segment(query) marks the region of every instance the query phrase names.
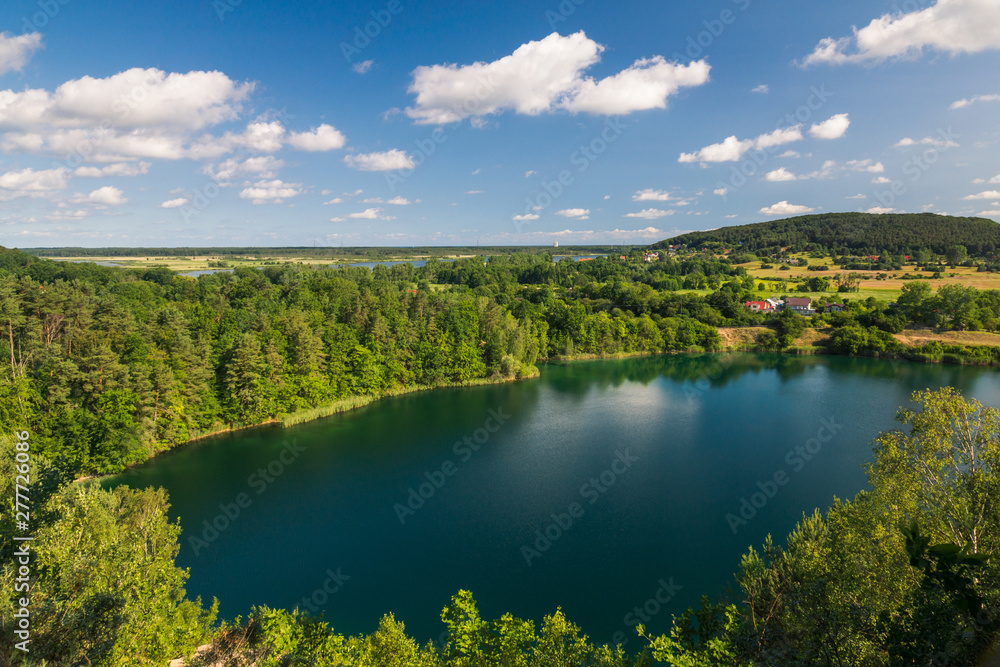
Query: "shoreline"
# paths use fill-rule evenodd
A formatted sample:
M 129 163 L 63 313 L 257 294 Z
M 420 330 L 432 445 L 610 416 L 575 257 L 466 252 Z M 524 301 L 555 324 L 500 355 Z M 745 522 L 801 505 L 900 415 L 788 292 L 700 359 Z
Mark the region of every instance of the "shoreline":
M 342 398 L 324 406 L 299 411 L 280 418 L 273 418 L 259 423 L 243 425 L 232 425 L 216 430 L 205 432 L 169 447 L 157 450 L 150 456 L 142 461 L 128 465 L 121 471 L 100 475 L 88 475 L 72 480 L 74 484 L 92 481 L 98 481 L 120 475 L 143 465 L 159 457 L 210 437 L 229 433 L 275 425 L 285 428 L 362 408 L 386 398 L 396 397 L 419 392 L 441 389 L 496 385 L 525 380 L 537 379 L 542 374 L 536 367 L 534 372 L 522 377 L 500 378 L 485 378 L 435 385 L 415 385 L 389 390 L 377 395 L 365 395 Z
M 442 389 L 497 385 L 540 378 L 542 372 L 536 367 L 534 372 L 522 377 L 500 378 L 484 378 L 438 385 L 415 385 L 393 389 L 376 395 L 365 395 L 342 398 L 326 405 L 299 411 L 279 418 L 273 418 L 259 423 L 244 425 L 231 424 L 224 427 L 202 433 L 172 446 L 157 450 L 145 460 L 128 465 L 119 472 L 100 475 L 89 475 L 75 479 L 74 483 L 103 479 L 124 473 L 143 465 L 164 454 L 214 436 L 275 425 L 285 428 L 356 410 L 384 399 L 420 392 Z M 674 356 L 698 354 L 778 354 L 792 356 L 840 356 L 905 361 L 910 363 L 988 367 L 998 367 L 998 363 L 973 363 L 951 361 L 944 355 L 939 358 L 930 358 L 917 351 L 916 346 L 906 346 L 901 355 L 887 356 L 857 354 L 853 355 L 838 354 L 818 345 L 794 345 L 780 350 L 769 350 L 750 347 L 726 346 L 711 350 L 696 347 L 680 351 L 663 351 L 623 352 L 607 354 L 585 353 L 550 357 L 540 364 L 584 362 L 658 356 Z

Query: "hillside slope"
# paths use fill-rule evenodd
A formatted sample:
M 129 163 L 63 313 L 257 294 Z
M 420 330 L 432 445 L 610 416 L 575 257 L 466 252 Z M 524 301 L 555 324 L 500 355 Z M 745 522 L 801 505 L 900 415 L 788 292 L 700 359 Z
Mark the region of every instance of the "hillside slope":
M 984 218 L 956 217 L 926 213 L 904 214 L 829 213 L 804 216 L 685 234 L 654 244 L 656 248 L 679 243 L 695 247 L 714 242 L 755 253 L 789 246 L 801 251 L 810 243 L 827 249 L 859 253 L 863 251 L 905 253 L 923 248 L 942 255 L 950 245 L 965 245 L 971 255 L 990 254 L 1000 247 L 1000 224 Z

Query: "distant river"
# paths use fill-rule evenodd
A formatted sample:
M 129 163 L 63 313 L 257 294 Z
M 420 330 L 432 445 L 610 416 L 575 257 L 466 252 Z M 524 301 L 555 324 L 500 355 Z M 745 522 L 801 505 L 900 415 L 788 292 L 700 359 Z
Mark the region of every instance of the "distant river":
M 537 621 L 559 606 L 597 642 L 606 642 L 622 631 L 638 646 L 629 625 L 643 620 L 655 633 L 669 630 L 670 616 L 730 586 L 741 555 L 771 532 L 781 543 L 803 513 L 829 506 L 834 497 L 851 498 L 867 484 L 861 465 L 871 458 L 870 441 L 882 430 L 895 428 L 894 415 L 913 390 L 951 385 L 991 405 L 1000 404 L 1000 376 L 991 370 L 846 358 L 751 355 L 657 357 L 542 366 L 542 378 L 497 386 L 431 391 L 384 400 L 354 412 L 285 429 L 263 428 L 204 440 L 164 455 L 108 483 L 166 487 L 183 529 L 178 565 L 191 568 L 188 594 L 219 598 L 223 617 L 245 614 L 253 604 L 323 608 L 327 620 L 343 633 L 373 632 L 381 615 L 391 611 L 423 642 L 444 630 L 438 613 L 458 589 L 472 589 L 486 619 L 508 612 Z M 745 525 L 735 521 L 744 498 L 761 506 Z M 206 533 L 205 521 L 225 529 Z

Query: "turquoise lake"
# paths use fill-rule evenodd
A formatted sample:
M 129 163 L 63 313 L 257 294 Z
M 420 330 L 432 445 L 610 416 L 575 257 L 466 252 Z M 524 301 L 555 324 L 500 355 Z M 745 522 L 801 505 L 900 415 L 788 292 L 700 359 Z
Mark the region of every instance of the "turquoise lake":
M 167 453 L 107 483 L 165 487 L 183 529 L 178 564 L 191 569 L 188 594 L 219 598 L 223 617 L 246 614 L 253 604 L 318 609 L 339 632 L 372 632 L 383 614 L 393 612 L 421 642 L 441 635 L 440 611 L 458 589 L 472 590 L 486 619 L 508 612 L 537 621 L 559 607 L 597 643 L 625 640 L 638 647 L 632 625 L 641 621 L 654 632 L 668 631 L 672 615 L 698 603 L 701 594 L 724 595 L 732 586 L 741 555 L 771 532 L 781 542 L 803 513 L 829 506 L 834 497 L 850 498 L 867 485 L 862 465 L 871 459 L 871 440 L 881 431 L 895 428 L 894 415 L 915 390 L 949 385 L 990 405 L 1000 404 L 1000 376 L 994 370 L 865 359 L 765 355 L 655 357 L 545 365 L 540 378 L 501 385 L 422 392 L 384 400 L 355 411 L 289 428 L 267 427 L 209 438 Z

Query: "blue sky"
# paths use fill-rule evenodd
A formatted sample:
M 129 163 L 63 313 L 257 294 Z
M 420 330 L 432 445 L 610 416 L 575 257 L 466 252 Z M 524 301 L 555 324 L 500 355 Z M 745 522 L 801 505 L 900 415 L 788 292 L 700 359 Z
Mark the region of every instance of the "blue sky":
M 605 0 L 464 3 L 427 0 L 378 0 L 347 3 L 192 0 L 99 3 L 85 0 L 15 0 L 0 8 L 0 244 L 10 247 L 188 245 L 410 245 L 648 243 L 688 230 L 754 222 L 814 211 L 931 212 L 1000 218 L 1000 4 L 995 0 L 907 0 L 827 3 L 751 0 L 612 2 Z

